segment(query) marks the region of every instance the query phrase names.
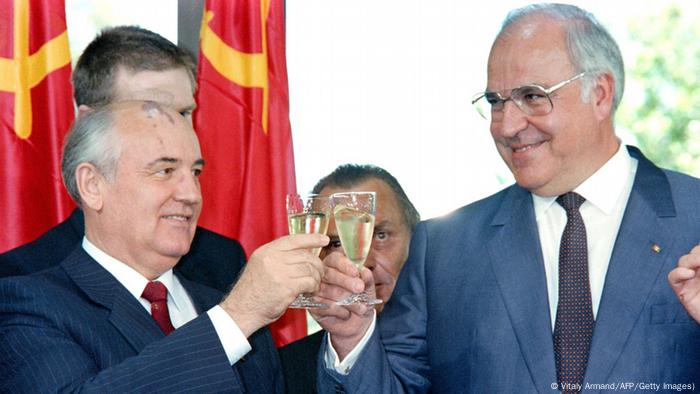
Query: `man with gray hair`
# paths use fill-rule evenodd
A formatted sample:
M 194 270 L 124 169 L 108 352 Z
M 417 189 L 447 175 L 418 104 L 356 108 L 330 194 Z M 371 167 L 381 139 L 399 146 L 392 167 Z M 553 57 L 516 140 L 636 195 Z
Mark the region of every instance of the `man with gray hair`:
M 700 234 L 699 179 L 656 167 L 636 148 L 622 145 L 614 130 L 614 114 L 623 94 L 624 80 L 622 56 L 613 38 L 590 13 L 572 5 L 538 4 L 511 11 L 493 43 L 488 61 L 486 90 L 472 100 L 480 114 L 490 121 L 490 130 L 498 151 L 515 177 L 516 184 L 444 217 L 422 222 L 414 231 L 409 256 L 392 297 L 377 322 L 373 308 L 330 306 L 320 323 L 331 335 L 322 345 L 318 379 L 320 392 L 520 393 L 628 391 L 692 389 L 700 383 L 700 326 L 689 317 L 665 278 L 682 255 L 696 245 Z M 337 298 L 366 289 L 373 295 L 373 278 L 367 269 L 360 272 L 338 253 L 328 257 L 320 296 Z M 675 285 L 695 274 L 681 270 L 670 278 Z
M 194 62 L 189 54 L 158 34 L 136 26 L 117 26 L 104 29 L 85 49 L 78 60 L 73 73 L 74 100 L 78 108 L 78 117 L 85 115 L 92 109 L 113 102 L 138 99 L 155 101 L 172 108 L 190 122 L 195 103 L 193 95 L 196 87 Z M 176 269 L 187 278 L 226 292 L 234 281 L 245 262 L 245 253 L 238 242 L 198 226 L 190 250 L 180 260 Z M 80 243 L 84 232 L 83 211 L 76 208 L 68 218 L 32 242 L 0 254 L 0 277 L 28 274 L 55 266 L 70 254 Z
M 66 188 L 85 214 L 85 234 L 79 246 L 57 266 L 31 275 L 0 279 L 0 392 L 174 392 L 284 392 L 277 353 L 266 325 L 278 319 L 298 294 L 317 291 L 323 271 L 321 260 L 307 250 L 327 245 L 328 237 L 317 233 L 282 237 L 257 249 L 228 295 L 188 279 L 172 269 L 190 248 L 202 206 L 199 178 L 204 166 L 196 134 L 187 119 L 171 108 L 152 101 L 123 101 L 95 109 L 77 119 L 64 145 L 62 172 Z

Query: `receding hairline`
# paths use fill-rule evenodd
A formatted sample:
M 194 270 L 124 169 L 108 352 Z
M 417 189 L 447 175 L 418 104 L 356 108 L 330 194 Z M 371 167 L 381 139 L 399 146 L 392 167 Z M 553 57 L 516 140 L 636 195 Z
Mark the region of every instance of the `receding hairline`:
M 370 182 L 375 181 L 381 184 L 391 196 L 394 200 L 389 202 L 397 206 L 401 224 L 406 226 L 411 230 L 408 222 L 408 218 L 405 218 L 401 205 L 400 199 L 397 193 L 387 181 L 376 175 L 372 174 L 367 174 L 367 176 L 349 183 L 341 185 L 329 183 L 322 187 L 319 194 L 327 194 L 326 190 L 331 190 L 335 189 L 339 192 L 349 191 L 349 189 L 359 189 L 356 191 L 378 192 L 378 190 L 371 188 L 366 188 L 366 190 L 359 190 L 362 185 Z

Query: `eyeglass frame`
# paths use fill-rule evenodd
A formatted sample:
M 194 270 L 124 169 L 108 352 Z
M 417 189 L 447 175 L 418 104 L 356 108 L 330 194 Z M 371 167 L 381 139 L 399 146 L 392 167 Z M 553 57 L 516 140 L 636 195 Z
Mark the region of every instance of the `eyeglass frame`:
M 553 109 L 553 103 L 551 99 L 550 94 L 572 82 L 581 78 L 588 72 L 584 71 L 570 78 L 560 82 L 548 88 L 544 88 L 543 86 L 536 84 L 529 84 L 510 89 L 511 94 L 505 98 L 497 91 L 486 91 L 475 94 L 474 98 L 471 103 L 482 117 L 487 120 L 491 120 L 493 117 L 488 117 L 479 110 L 476 104 L 479 100 L 484 99 L 490 94 L 494 94 L 498 98 L 499 102 L 490 105 L 492 113 L 495 105 L 502 105 L 501 109 L 496 111 L 502 112 L 506 102 L 512 100 L 516 106 L 524 113 L 531 116 L 543 116 L 549 114 Z M 512 98 L 513 92 L 527 87 L 533 87 L 542 91 L 550 104 L 550 108 L 548 112 L 536 115 L 528 112 L 523 109 L 522 104 Z

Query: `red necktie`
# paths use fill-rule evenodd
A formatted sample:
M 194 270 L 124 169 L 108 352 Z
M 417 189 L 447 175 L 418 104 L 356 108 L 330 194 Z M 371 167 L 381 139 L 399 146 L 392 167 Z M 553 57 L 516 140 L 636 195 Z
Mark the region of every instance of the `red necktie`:
M 558 382 L 563 393 L 577 393 L 583 382 L 588 358 L 590 342 L 592 337 L 594 325 L 588 267 L 586 229 L 579 208 L 585 199 L 577 193 L 570 192 L 558 197 L 557 202 L 566 210 L 567 222 L 561 238 L 559 262 L 559 297 L 554 334 L 554 343 Z
M 167 305 L 167 289 L 165 285 L 158 281 L 151 281 L 146 286 L 142 294 L 142 297 L 151 303 L 151 314 L 153 318 L 165 334 L 168 335 L 174 330 L 174 328 L 171 322 Z

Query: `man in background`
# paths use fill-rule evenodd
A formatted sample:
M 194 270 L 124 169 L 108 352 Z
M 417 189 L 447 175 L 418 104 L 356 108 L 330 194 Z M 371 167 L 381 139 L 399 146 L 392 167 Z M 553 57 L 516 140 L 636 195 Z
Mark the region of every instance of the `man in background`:
M 192 113 L 195 108 L 194 94 L 195 88 L 195 65 L 190 55 L 160 35 L 135 26 L 120 26 L 103 30 L 86 48 L 78 60 L 73 73 L 74 98 L 78 109 L 78 117 L 82 116 L 97 106 L 130 99 L 151 100 L 170 107 L 190 122 Z M 180 259 L 177 269 L 186 277 L 226 293 L 245 262 L 245 253 L 238 242 L 198 226 L 189 252 Z M 70 254 L 79 244 L 84 234 L 83 213 L 78 207 L 66 220 L 48 231 L 36 240 L 0 255 L 0 277 L 32 273 L 54 266 Z
M 384 302 L 375 306 L 377 313 L 381 312 L 391 295 L 402 267 L 407 259 L 410 240 L 413 229 L 420 220 L 419 214 L 394 176 L 379 166 L 347 164 L 340 166 L 323 178 L 314 186 L 312 193 L 327 195 L 342 192 L 368 191 L 377 193 L 374 234 L 365 266 L 371 271 L 374 278 L 377 297 Z M 280 353 L 287 393 L 316 393 L 316 372 L 318 354 L 325 331 L 320 331 L 281 348 Z M 328 230 L 330 240 L 329 245 L 322 249 L 320 257 L 323 258 L 333 252 L 343 252 L 334 221 L 331 217 Z
M 151 101 L 122 101 L 94 109 L 76 120 L 63 148 L 62 177 L 69 194 L 84 212 L 85 235 L 77 248 L 58 265 L 34 274 L 0 279 L 0 392 L 228 392 L 283 393 L 283 383 L 276 349 L 266 325 L 278 319 L 299 293 L 317 291 L 323 271 L 322 262 L 308 250 L 327 245 L 328 237 L 322 234 L 305 234 L 282 237 L 257 249 L 228 295 L 179 275 L 173 268 L 190 247 L 203 204 L 199 179 L 204 163 L 196 135 L 189 121 L 171 108 Z

